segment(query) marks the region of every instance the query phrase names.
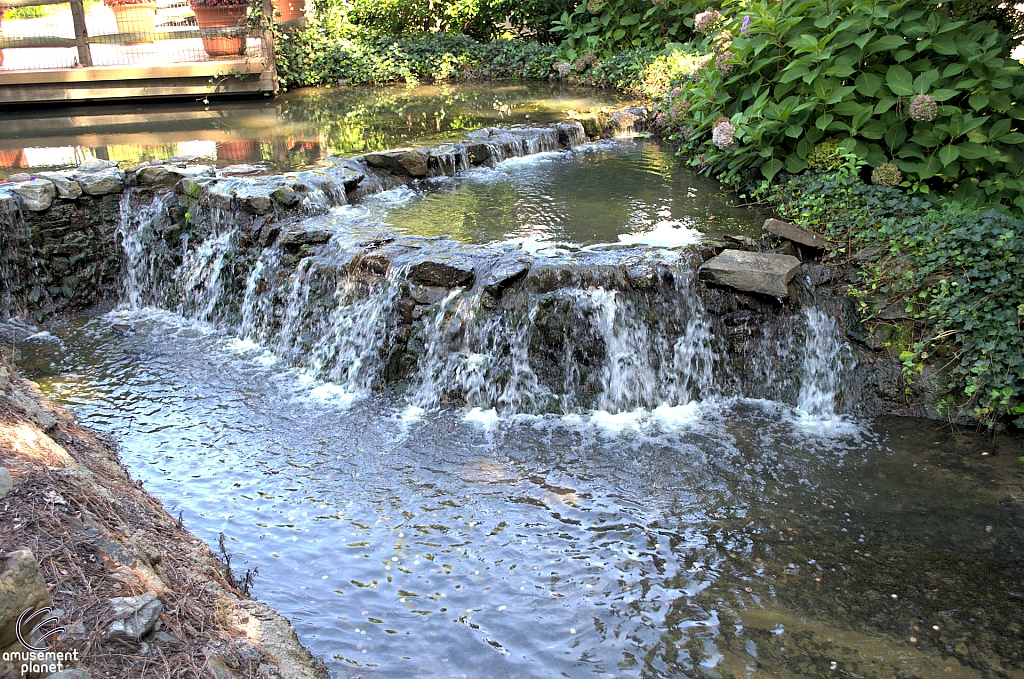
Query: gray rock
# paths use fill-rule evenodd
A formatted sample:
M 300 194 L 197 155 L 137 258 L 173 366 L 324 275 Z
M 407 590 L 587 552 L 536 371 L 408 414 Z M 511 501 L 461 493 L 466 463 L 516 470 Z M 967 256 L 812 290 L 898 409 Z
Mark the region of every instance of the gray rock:
M 84 669 L 79 668 L 65 670 L 49 675 L 48 679 L 92 679 L 90 673 Z
M 280 238 L 280 244 L 295 247 L 305 245 L 321 244 L 329 241 L 333 235 L 330 231 L 319 229 L 300 229 L 284 232 Z
M 529 261 L 517 260 L 499 264 L 486 273 L 483 278 L 484 289 L 489 294 L 495 297 L 500 297 L 504 291 L 525 277 L 530 269 L 531 265 Z
M 475 271 L 470 263 L 452 260 L 447 261 L 427 260 L 411 266 L 407 277 L 410 282 L 421 285 L 448 288 L 459 286 L 471 287 L 475 279 Z
M 49 594 L 46 586 L 46 582 L 39 565 L 31 551 L 26 549 L 9 553 L 0 558 L 0 649 L 9 647 L 17 641 L 16 627 L 19 616 L 27 609 L 36 609 L 47 605 L 49 601 Z
M 700 277 L 709 282 L 747 292 L 753 292 L 778 297 L 788 296 L 788 285 L 800 268 L 800 262 L 794 256 L 771 253 L 758 253 L 735 250 L 726 250 L 700 267 Z
M 75 174 L 75 179 L 79 184 L 86 195 L 97 196 L 121 192 L 124 186 L 122 173 L 113 167 L 90 172 L 80 172 Z
M 768 218 L 764 223 L 763 228 L 770 233 L 808 247 L 819 249 L 824 249 L 826 245 L 824 238 L 818 234 L 806 230 L 791 224 L 772 218 Z
M 273 211 L 274 201 L 271 197 L 272 187 L 262 183 L 247 183 L 239 187 L 236 192 L 236 197 L 241 208 L 248 213 L 258 215 L 266 215 Z
M 423 305 L 428 305 L 437 303 L 444 299 L 447 295 L 449 291 L 447 288 L 427 286 L 412 286 L 410 293 L 410 298 L 418 304 Z
M 53 182 L 60 198 L 73 200 L 81 197 L 82 193 L 81 187 L 78 182 L 73 180 L 66 174 L 54 172 L 41 172 L 38 176 Z
M 157 597 L 155 592 L 150 591 L 142 595 L 130 597 L 121 597 L 110 599 L 109 603 L 113 610 L 114 621 L 109 627 L 105 635 L 106 640 L 136 641 L 151 631 L 162 611 L 163 605 Z
M 8 177 L 8 181 L 16 183 L 21 182 L 29 181 L 33 178 L 27 173 L 17 173 Z
M 213 177 L 197 176 L 195 177 L 186 177 L 176 184 L 174 190 L 175 193 L 192 197 L 198 199 L 206 187 L 217 182 L 219 180 Z
M 114 161 L 94 158 L 85 160 L 77 169 L 81 172 L 94 172 L 101 171 L 117 167 L 118 163 Z
M 8 495 L 13 488 L 13 480 L 9 471 L 4 467 L 0 467 L 0 499 L 2 499 Z
M 271 194 L 271 197 L 277 202 L 283 206 L 288 207 L 292 207 L 297 204 L 299 200 L 297 195 L 293 188 L 287 185 L 276 188 Z
M 369 166 L 386 169 L 397 174 L 403 174 L 412 178 L 424 177 L 428 176 L 428 167 L 423 154 L 414 149 L 405 148 L 367 154 L 363 157 Z
M 140 184 L 147 186 L 171 185 L 178 181 L 178 177 L 170 172 L 166 166 L 148 166 L 139 170 L 136 174 L 137 179 Z
M 238 679 L 238 675 L 227 666 L 223 661 L 216 657 L 208 657 L 206 663 L 207 667 L 213 675 L 215 679 Z
M 208 203 L 212 208 L 229 209 L 232 207 L 232 202 L 235 195 L 235 187 L 224 182 L 217 182 L 205 186 L 205 196 Z
M 13 192 L 20 197 L 24 209 L 34 212 L 39 212 L 49 208 L 57 194 L 57 190 L 53 182 L 46 179 L 36 179 L 20 183 L 13 188 Z

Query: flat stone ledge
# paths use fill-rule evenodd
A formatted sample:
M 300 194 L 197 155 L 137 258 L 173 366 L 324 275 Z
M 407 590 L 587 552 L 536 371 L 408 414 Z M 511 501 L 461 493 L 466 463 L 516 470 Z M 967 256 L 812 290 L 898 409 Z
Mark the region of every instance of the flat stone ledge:
M 700 277 L 710 283 L 746 292 L 758 293 L 775 297 L 785 297 L 789 294 L 788 285 L 801 267 L 800 261 L 793 256 L 773 253 L 759 253 L 737 250 L 726 250 L 717 256 L 705 262 L 700 268 Z
M 789 223 L 773 218 L 768 218 L 762 227 L 769 233 L 805 246 L 817 249 L 823 249 L 827 246 L 824 238 L 818 234 L 801 228 Z

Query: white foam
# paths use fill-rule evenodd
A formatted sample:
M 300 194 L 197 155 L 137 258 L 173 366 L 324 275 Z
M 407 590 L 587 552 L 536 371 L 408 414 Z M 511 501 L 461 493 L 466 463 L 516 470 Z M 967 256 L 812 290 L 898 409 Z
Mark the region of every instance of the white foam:
M 408 405 L 397 417 L 397 418 L 404 429 L 423 419 L 426 411 L 422 408 L 414 405 Z
M 663 220 L 656 223 L 652 230 L 638 233 L 622 234 L 618 236 L 620 242 L 632 245 L 645 245 L 668 248 L 681 247 L 697 244 L 701 241 L 702 235 L 699 231 L 686 227 L 680 220 Z
M 464 419 L 469 422 L 473 423 L 480 426 L 486 430 L 492 430 L 500 423 L 501 419 L 495 408 L 484 410 L 478 407 L 475 407 L 466 413 Z
M 312 399 L 322 403 L 343 407 L 344 408 L 349 406 L 358 398 L 358 394 L 352 392 L 339 385 L 332 383 L 324 383 L 315 387 L 310 390 L 309 395 Z
M 60 339 L 53 335 L 48 331 L 41 331 L 25 337 L 23 341 L 41 341 L 60 342 Z
M 256 341 L 249 339 L 242 339 L 234 337 L 228 340 L 225 344 L 226 349 L 233 353 L 246 354 L 263 349 Z
M 702 405 L 694 400 L 684 405 L 672 406 L 665 404 L 658 406 L 652 413 L 652 418 L 661 428 L 672 430 L 691 426 L 702 419 Z

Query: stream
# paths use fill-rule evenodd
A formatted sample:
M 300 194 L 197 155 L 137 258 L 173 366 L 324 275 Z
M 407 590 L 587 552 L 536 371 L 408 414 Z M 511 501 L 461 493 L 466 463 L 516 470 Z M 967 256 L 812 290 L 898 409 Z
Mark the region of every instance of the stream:
M 826 301 L 809 297 L 798 310 L 764 322 L 745 362 L 730 359 L 724 347 L 731 335 L 697 287 L 688 248 L 707 239 L 756 236 L 764 216 L 735 206 L 717 185 L 690 175 L 654 141 L 620 139 L 535 155 L 388 190 L 307 220 L 332 236 L 321 248 L 297 253 L 243 244 L 231 219 L 222 215 L 171 258 L 152 248 L 162 197 L 124 219 L 125 289 L 116 308 L 83 314 L 19 342 L 22 371 L 90 427 L 117 435 L 126 468 L 195 534 L 214 546 L 223 533 L 235 569 L 258 569 L 252 593 L 293 621 L 300 639 L 340 677 L 1006 677 L 1024 677 L 1024 464 L 1019 440 L 968 435 L 926 420 L 860 417 L 848 380 L 856 362 Z M 404 281 L 423 258 L 471 262 L 477 282 L 447 292 Z M 364 278 L 351 273 L 368 242 L 388 244 L 388 273 Z M 496 294 L 486 282 L 513 259 L 530 272 Z M 389 364 L 388 352 L 400 336 L 415 364 Z M 409 294 L 424 296 L 405 321 L 394 321 Z M 653 266 L 646 283 L 631 272 Z

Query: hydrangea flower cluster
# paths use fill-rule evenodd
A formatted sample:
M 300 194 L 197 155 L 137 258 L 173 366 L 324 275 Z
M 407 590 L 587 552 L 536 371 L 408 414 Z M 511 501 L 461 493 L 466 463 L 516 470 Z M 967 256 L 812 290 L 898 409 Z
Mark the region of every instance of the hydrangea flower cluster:
M 716 10 L 709 10 L 697 14 L 694 21 L 694 29 L 701 34 L 707 35 L 720 25 L 723 20 L 722 14 Z
M 604 4 L 604 0 L 588 0 L 587 5 L 587 10 L 590 14 L 594 15 L 598 14 L 598 13 L 605 3 Z
M 735 134 L 736 128 L 727 119 L 723 119 L 715 124 L 712 133 L 712 141 L 715 146 L 722 150 L 731 150 L 735 144 Z
M 902 175 L 898 167 L 892 163 L 885 163 L 873 169 L 871 176 L 871 180 L 873 184 L 882 186 L 893 187 L 899 186 L 902 179 Z
M 918 122 L 928 122 L 934 120 L 937 116 L 937 105 L 932 97 L 926 94 L 919 94 L 912 101 L 909 108 L 909 114 L 911 119 Z
M 727 63 L 733 58 L 734 54 L 730 49 L 721 53 L 716 53 L 715 60 L 715 69 L 726 76 L 734 70 L 734 64 Z
M 558 73 L 560 77 L 565 78 L 571 73 L 572 69 L 572 65 L 567 62 L 561 62 L 554 64 L 552 68 Z

